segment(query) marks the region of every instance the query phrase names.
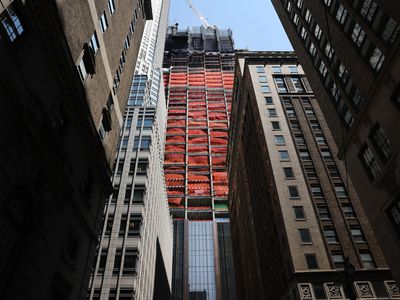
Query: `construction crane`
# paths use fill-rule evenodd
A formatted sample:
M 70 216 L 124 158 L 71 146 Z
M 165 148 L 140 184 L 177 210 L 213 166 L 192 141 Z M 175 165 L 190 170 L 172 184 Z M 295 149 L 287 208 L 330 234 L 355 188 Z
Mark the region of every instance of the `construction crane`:
M 198 16 L 204 27 L 209 28 L 216 29 L 216 26 L 214 25 L 210 25 L 207 21 L 197 9 L 193 4 L 191 0 L 186 0 L 186 1 L 191 9 L 192 9 L 194 13 Z

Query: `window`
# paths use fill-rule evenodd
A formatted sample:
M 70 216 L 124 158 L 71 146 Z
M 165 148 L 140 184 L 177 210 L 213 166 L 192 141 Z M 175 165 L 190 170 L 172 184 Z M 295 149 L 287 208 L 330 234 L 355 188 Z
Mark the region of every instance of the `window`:
M 299 229 L 299 232 L 302 244 L 303 243 L 312 243 L 311 237 L 310 234 L 309 229 Z
M 304 88 L 301 81 L 300 77 L 291 77 L 291 80 L 295 88 L 296 92 L 300 92 L 298 93 L 304 92 Z
M 124 204 L 129 204 L 131 198 L 132 192 L 132 185 L 130 184 L 126 186 L 125 194 L 124 199 Z
M 370 22 L 372 21 L 376 11 L 377 11 L 378 6 L 375 0 L 365 0 L 363 1 L 362 2 L 361 10 L 360 12 L 362 16 Z
M 341 197 L 346 197 L 348 196 L 345 186 L 340 184 L 335 184 L 335 191 L 337 196 L 343 198 Z
M 289 194 L 291 199 L 296 199 L 300 198 L 297 186 L 288 186 Z
M 332 254 L 332 258 L 335 268 L 344 268 L 344 257 L 341 251 L 333 251 Z
M 267 77 L 265 76 L 258 76 L 258 81 L 261 83 L 267 83 Z
M 307 116 L 307 117 L 314 116 L 315 116 L 315 112 L 314 112 L 313 108 L 305 108 L 305 112 Z
M 295 175 L 294 177 L 294 173 L 292 167 L 284 167 L 283 170 L 285 175 L 285 179 L 294 179 Z
M 268 113 L 269 117 L 275 117 L 277 116 L 277 112 L 275 108 L 270 108 L 269 110 L 268 108 Z
M 328 244 L 335 244 L 339 242 L 337 236 L 335 229 L 332 227 L 325 227 L 324 229 L 324 233 L 326 240 Z
M 395 230 L 400 237 L 400 197 L 396 197 L 392 203 L 389 206 L 386 211 L 387 214 Z
M 153 122 L 153 118 L 145 118 L 143 124 L 143 129 L 152 129 Z
M 3 26 L 7 34 L 10 41 L 13 42 L 20 36 L 21 36 L 24 31 L 24 29 L 21 23 L 21 21 L 14 7 L 14 3 L 11 3 L 0 15 L 0 19 Z
M 322 31 L 319 25 L 317 23 L 314 30 L 314 34 L 317 40 L 320 40 L 322 35 Z M 313 51 L 315 56 L 315 52 L 316 50 L 314 44 L 312 44 L 314 48 Z M 311 50 L 310 51 L 311 53 Z
M 123 137 L 122 144 L 121 145 L 121 149 L 126 149 L 128 144 L 128 137 Z
M 289 72 L 293 74 L 294 74 L 298 73 L 298 69 L 297 66 L 288 66 Z
M 315 57 L 316 53 L 316 48 L 314 44 L 314 43 L 311 42 L 309 46 L 309 51 L 312 57 Z
M 279 93 L 287 93 L 287 88 L 283 78 L 281 77 L 275 77 L 275 80 L 277 87 Z
M 272 66 L 272 72 L 276 74 L 282 73 L 281 68 L 280 66 Z
M 380 168 L 374 156 L 371 151 L 365 143 L 360 153 L 359 156 L 364 166 L 368 173 L 369 178 L 372 180 L 376 179 L 378 175 L 380 172 Z
M 262 84 L 261 89 L 263 93 L 270 93 L 270 89 L 268 85 L 263 85 Z
M 315 297 L 315 299 L 322 300 L 328 299 L 327 298 L 327 294 L 326 296 L 325 288 L 323 283 L 312 283 Z
M 351 226 L 350 228 L 352 236 L 355 242 L 360 243 L 366 242 L 366 240 L 361 228 L 362 227 L 356 226 Z
M 373 52 L 371 56 L 369 61 L 371 66 L 374 70 L 379 71 L 385 59 L 385 57 L 382 53 L 379 48 L 376 47 Z
M 68 234 L 65 245 L 65 257 L 70 265 L 74 265 L 75 262 L 78 256 L 79 248 L 79 240 L 75 233 L 72 231 L 71 230 Z
M 264 73 L 265 72 L 264 67 L 265 66 L 256 66 L 256 72 L 259 73 Z
M 130 129 L 132 125 L 132 118 L 130 115 L 126 120 L 126 125 L 125 123 L 126 129 Z
M 110 236 L 112 231 L 112 228 L 114 220 L 114 215 L 109 215 L 107 219 L 106 227 L 104 233 L 105 236 Z
M 97 271 L 98 274 L 103 274 L 106 266 L 107 259 L 108 253 L 108 249 L 106 248 L 102 248 L 101 250 L 99 264 Z
M 283 150 L 281 151 L 279 151 L 280 160 L 283 161 L 289 161 L 290 159 L 288 152 L 289 151 Z
M 327 41 L 325 48 L 325 56 L 326 54 L 327 58 L 332 59 L 334 53 L 334 49 L 332 48 L 330 43 L 328 42 Z
M 376 124 L 373 129 L 370 135 L 370 139 L 371 139 L 377 151 L 380 155 L 383 161 L 386 162 L 393 154 L 393 150 L 390 142 L 382 127 L 378 124 Z
M 350 204 L 343 204 L 342 206 L 343 212 L 345 216 L 346 219 L 352 219 L 356 218 L 356 216 L 353 206 Z
M 105 11 L 104 11 L 100 18 L 99 22 L 100 28 L 102 33 L 105 33 L 108 27 L 107 19 L 106 18 Z
M 128 227 L 128 237 L 135 237 L 140 235 L 140 230 L 142 222 L 142 216 L 139 214 L 131 214 L 130 217 Z
M 145 186 L 143 185 L 137 185 L 139 186 L 135 186 L 133 197 L 133 202 L 138 203 L 143 203 L 145 191 Z
M 397 23 L 394 19 L 390 17 L 387 22 L 386 25 L 381 34 L 382 39 L 388 43 L 392 43 L 395 39 L 400 29 L 400 28 Z
M 308 179 L 316 179 L 317 177 L 316 171 L 315 171 L 314 167 L 305 167 L 306 177 L 307 175 Z
M 295 112 L 293 108 L 286 108 L 286 112 L 288 117 L 294 117 L 296 116 Z
M 318 266 L 316 256 L 315 254 L 305 254 L 305 256 L 307 264 L 308 269 L 318 269 Z
M 147 158 L 146 160 L 143 160 L 139 159 L 138 163 L 137 170 L 136 174 L 138 175 L 142 175 L 147 173 L 148 162 Z
M 285 140 L 283 135 L 275 135 L 275 141 L 276 145 L 285 145 Z
M 120 289 L 119 300 L 130 300 L 134 299 L 134 290 L 130 288 L 123 288 L 121 287 Z
M 328 160 L 332 159 L 332 155 L 330 151 L 326 149 L 322 150 L 321 151 L 321 152 L 323 159 Z
M 94 53 L 98 53 L 97 52 L 100 46 L 99 45 L 97 36 L 96 32 L 94 32 L 90 40 L 90 45 L 93 50 Z
M 114 0 L 108 0 L 108 6 L 110 15 L 113 15 L 115 11 L 115 5 Z
M 122 257 L 122 249 L 116 249 L 116 252 L 114 262 L 113 271 L 113 275 L 118 275 L 120 270 Z
M 273 104 L 273 100 L 272 97 L 264 97 L 265 99 L 266 104 Z
M 319 130 L 321 129 L 319 124 L 317 120 L 310 120 L 310 124 L 312 129 L 315 130 Z
M 318 135 L 315 136 L 316 143 L 319 145 L 326 145 L 326 141 L 323 135 L 318 134 Z
M 333 178 L 340 178 L 340 174 L 339 171 L 336 166 L 332 165 L 329 165 L 328 168 L 329 175 Z
M 307 160 L 305 161 L 311 160 L 310 154 L 309 154 L 308 150 L 304 149 L 300 149 L 299 152 L 300 156 L 302 160 Z
M 329 211 L 327 206 L 318 206 L 317 208 L 319 216 L 321 220 L 330 220 L 331 218 Z
M 119 191 L 119 186 L 115 186 L 112 194 L 111 203 L 115 203 L 114 204 L 116 203 Z
M 340 3 L 337 11 L 336 18 L 339 23 L 344 24 L 346 20 L 347 14 L 347 10 L 343 7 L 342 3 L 341 5 Z
M 132 275 L 136 273 L 136 265 L 138 253 L 137 249 L 127 248 L 125 252 L 125 256 L 124 261 L 123 270 L 122 274 L 125 275 Z
M 351 37 L 354 43 L 360 48 L 364 40 L 365 36 L 365 32 L 358 23 L 355 23 L 352 33 Z
M 306 145 L 306 142 L 304 136 L 301 134 L 295 134 L 294 137 L 295 137 L 295 141 L 297 145 Z
M 140 148 L 142 149 L 140 150 L 149 150 L 151 143 L 151 137 L 149 136 L 142 136 Z
M 274 130 L 280 130 L 280 126 L 279 121 L 272 121 L 271 123 L 273 131 Z
M 88 76 L 88 75 L 85 65 L 83 57 L 82 57 L 77 67 L 78 69 L 79 74 L 82 82 L 84 82 Z
M 122 214 L 120 224 L 119 233 L 119 237 L 124 237 L 127 223 L 127 214 Z
M 324 197 L 324 195 L 320 186 L 311 186 L 311 191 L 313 196 L 319 198 Z
M 305 15 L 305 19 L 308 24 L 310 24 L 311 20 L 312 20 L 312 16 L 310 10 L 308 9 L 306 9 Z
M 302 206 L 297 206 L 293 207 L 293 208 L 296 220 L 297 219 L 305 219 L 305 214 L 304 210 Z
M 360 250 L 360 256 L 363 268 L 370 269 L 370 268 L 374 268 L 376 267 L 375 263 L 371 254 L 368 250 Z

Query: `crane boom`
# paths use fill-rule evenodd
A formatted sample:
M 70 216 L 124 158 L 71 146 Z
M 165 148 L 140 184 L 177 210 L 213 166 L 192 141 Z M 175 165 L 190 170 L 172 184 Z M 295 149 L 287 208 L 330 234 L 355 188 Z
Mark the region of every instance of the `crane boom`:
M 210 25 L 207 21 L 197 9 L 193 4 L 191 0 L 186 0 L 189 6 L 193 11 L 199 18 L 203 25 L 204 26 L 207 28 L 210 28 L 215 29 L 215 25 Z

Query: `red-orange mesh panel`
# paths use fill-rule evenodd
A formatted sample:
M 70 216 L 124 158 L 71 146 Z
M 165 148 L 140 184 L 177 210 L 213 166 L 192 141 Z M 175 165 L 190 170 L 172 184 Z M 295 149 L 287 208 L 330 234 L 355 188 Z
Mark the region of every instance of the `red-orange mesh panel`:
M 226 114 L 221 112 L 222 113 L 216 112 L 210 112 L 209 115 L 209 120 L 225 120 L 227 119 Z
M 193 166 L 194 165 L 208 165 L 208 156 L 188 156 L 188 164 Z
M 184 115 L 186 114 L 186 110 L 182 109 L 169 109 L 168 112 L 169 115 Z
M 198 111 L 191 111 L 188 113 L 188 117 L 190 118 L 197 119 L 205 119 L 206 117 L 206 112 L 205 110 L 202 110 Z
M 198 167 L 194 168 L 189 166 L 189 172 L 192 173 L 198 174 L 199 173 L 209 173 L 209 168 L 207 167 L 202 168 L 200 167 L 201 168 Z
M 205 127 L 207 126 L 207 122 L 205 121 L 201 121 L 189 120 L 188 122 L 188 126 L 191 127 Z
M 183 198 L 168 198 L 168 203 L 170 204 L 174 204 L 174 207 L 178 206 L 183 202 Z M 182 207 L 184 207 L 183 204 Z
M 185 129 L 183 128 L 167 128 L 167 132 L 165 133 L 170 134 L 185 134 Z
M 167 136 L 166 139 L 166 143 L 181 143 L 185 142 L 185 136 Z
M 186 125 L 186 121 L 184 120 L 178 120 L 170 119 L 167 121 L 167 125 L 172 127 L 173 126 L 184 126 Z
M 210 122 L 209 125 L 210 128 L 228 128 L 228 124 L 224 122 Z
M 189 135 L 207 135 L 207 133 L 208 135 L 207 130 L 199 129 L 189 129 L 188 132 Z
M 189 144 L 208 144 L 208 138 L 206 137 L 190 137 L 189 140 Z
M 200 101 L 198 102 L 189 102 L 188 104 L 190 108 L 201 108 L 205 109 L 206 107 L 206 103 L 204 101 Z
M 189 183 L 188 186 L 188 195 L 193 196 L 209 196 L 211 193 L 210 184 L 204 183 Z
M 213 208 L 210 206 L 192 206 L 188 207 L 188 210 L 197 211 L 205 211 L 210 210 Z
M 214 186 L 214 195 L 218 197 L 221 197 L 228 196 L 229 190 L 230 189 L 226 186 Z
M 228 137 L 228 133 L 225 131 L 211 131 L 211 137 L 222 137 L 226 138 Z
M 226 164 L 226 157 L 224 156 L 213 156 L 212 159 L 212 165 L 215 166 L 225 166 Z
M 185 194 L 185 188 L 183 187 L 168 187 L 167 190 L 167 194 L 170 195 L 180 195 Z
M 210 179 L 209 175 L 198 174 L 190 173 L 188 175 L 188 181 L 192 183 L 195 182 L 209 182 L 210 180 Z
M 228 144 L 228 140 L 223 138 L 215 138 L 211 137 L 211 140 L 210 138 L 211 145 L 226 145 Z
M 196 146 L 189 145 L 188 150 L 191 153 L 201 153 L 208 152 L 208 146 L 200 146 L 194 145 Z
M 165 162 L 166 164 L 181 163 L 185 163 L 185 155 L 183 154 L 166 154 L 165 157 Z
M 175 166 L 169 165 L 171 166 L 164 166 L 164 169 L 165 173 L 169 173 L 173 172 L 171 173 L 183 172 L 185 171 L 185 167 L 183 166 Z
M 185 146 L 184 144 L 178 145 L 171 144 L 167 144 L 165 147 L 165 152 L 185 152 Z
M 169 174 L 165 174 L 165 180 L 168 181 L 184 181 L 184 174 L 174 173 L 167 173 Z
M 212 147 L 211 150 L 212 153 L 215 154 L 225 154 L 227 152 L 227 148 L 225 147 Z
M 215 172 L 214 170 L 213 175 L 213 180 L 214 184 L 228 184 L 228 177 L 227 172 Z
M 184 180 L 180 180 L 182 181 L 166 181 L 166 186 L 169 187 L 183 187 L 185 183 Z

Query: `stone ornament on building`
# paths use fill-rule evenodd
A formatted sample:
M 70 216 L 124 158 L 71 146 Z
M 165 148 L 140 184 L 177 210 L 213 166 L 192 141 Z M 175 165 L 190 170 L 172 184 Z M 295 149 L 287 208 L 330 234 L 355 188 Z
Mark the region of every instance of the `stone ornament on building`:
M 386 285 L 391 297 L 394 298 L 400 298 L 400 285 L 393 281 L 389 281 L 385 283 L 387 284 Z
M 341 286 L 335 283 L 327 283 L 326 286 L 328 293 L 329 300 L 330 299 L 342 299 L 343 297 L 342 291 L 341 290 Z
M 356 285 L 357 292 L 361 299 L 362 298 L 374 298 L 374 294 L 371 287 L 369 282 L 355 282 L 355 287 Z
M 313 299 L 311 285 L 309 284 L 302 284 L 298 286 L 300 287 L 299 288 L 301 299 Z

